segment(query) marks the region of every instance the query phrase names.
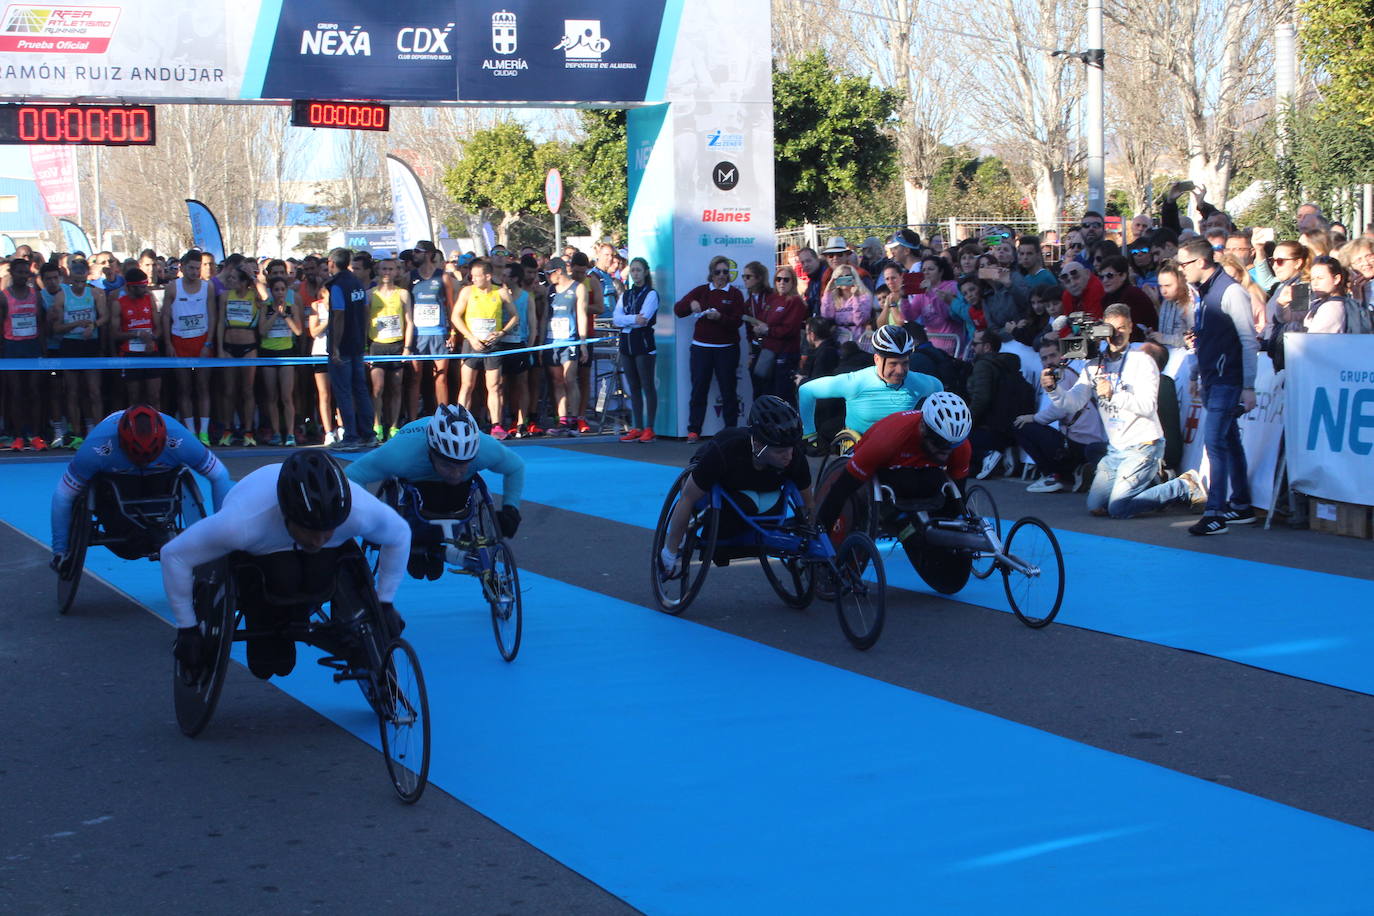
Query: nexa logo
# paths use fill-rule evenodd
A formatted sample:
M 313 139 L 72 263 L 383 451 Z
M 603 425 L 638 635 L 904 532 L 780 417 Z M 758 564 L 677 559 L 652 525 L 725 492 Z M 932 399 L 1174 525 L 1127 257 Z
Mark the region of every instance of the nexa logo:
M 356 55 L 371 56 L 370 34 L 355 24 L 350 30 L 344 30 L 336 23 L 318 23 L 315 30 L 302 32 L 300 54 L 347 55 Z
M 443 27 L 409 27 L 401 29 L 397 34 L 396 45 L 398 51 L 408 53 L 450 53 L 447 43 L 454 24 L 450 22 Z

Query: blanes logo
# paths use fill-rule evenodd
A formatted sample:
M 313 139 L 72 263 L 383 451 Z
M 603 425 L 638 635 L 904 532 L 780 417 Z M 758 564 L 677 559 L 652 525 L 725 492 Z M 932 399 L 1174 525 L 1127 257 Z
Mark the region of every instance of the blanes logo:
M 105 53 L 113 36 L 120 12 L 118 7 L 34 5 L 30 4 L 12 4 L 7 6 L 0 22 L 0 51 L 10 52 L 73 53 Z
M 335 23 L 322 22 L 317 24 L 315 29 L 302 31 L 300 54 L 335 56 L 371 56 L 371 47 L 370 34 L 358 24 L 346 29 Z
M 407 27 L 399 30 L 396 37 L 397 58 L 401 60 L 453 60 L 448 45 L 449 38 L 455 24 L 450 22 L 441 27 Z
M 708 208 L 702 211 L 702 223 L 734 223 L 738 224 L 751 222 L 752 218 L 751 210 L 747 208 L 728 208 L 722 209 Z

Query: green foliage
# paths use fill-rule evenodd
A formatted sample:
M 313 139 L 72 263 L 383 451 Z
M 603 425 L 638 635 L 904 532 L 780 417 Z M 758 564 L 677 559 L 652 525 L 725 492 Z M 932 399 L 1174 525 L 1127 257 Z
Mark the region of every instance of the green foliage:
M 1130 196 L 1125 190 L 1116 189 L 1109 192 L 1107 196 L 1106 216 L 1121 216 L 1127 219 L 1134 215 L 1134 208 Z
M 776 207 L 778 225 L 793 225 L 804 221 L 831 222 L 841 200 L 869 193 L 891 178 L 896 166 L 896 145 L 888 127 L 901 96 L 895 91 L 876 88 L 862 77 L 843 73 L 832 66 L 824 52 L 818 50 L 774 70 L 775 170 Z
M 539 170 L 540 150 L 528 135 L 523 125 L 512 120 L 475 133 L 464 143 L 460 159 L 443 175 L 442 185 L 456 203 L 468 211 L 498 210 L 510 217 L 534 210 L 542 201 L 543 172 Z
M 625 110 L 585 110 L 580 113 L 585 136 L 567 151 L 567 167 L 563 177 L 572 208 L 584 221 L 601 224 L 603 232 L 623 238 L 627 230 L 628 216 L 627 161 L 627 124 Z
M 844 195 L 834 200 L 828 223 L 835 226 L 904 226 L 906 219 L 904 188 L 900 176 L 894 171 L 884 179 L 858 192 Z
M 1327 75 L 1323 93 L 1332 110 L 1341 112 L 1342 118 L 1369 127 L 1374 127 L 1374 94 L 1369 90 L 1374 84 L 1374 0 L 1299 0 L 1299 45 L 1305 62 Z
M 1003 162 L 997 157 L 977 157 L 970 149 L 953 149 L 931 180 L 928 220 L 934 221 L 963 216 L 981 216 L 1010 217 L 1026 213 L 1028 207 L 1023 204 L 1024 194 Z

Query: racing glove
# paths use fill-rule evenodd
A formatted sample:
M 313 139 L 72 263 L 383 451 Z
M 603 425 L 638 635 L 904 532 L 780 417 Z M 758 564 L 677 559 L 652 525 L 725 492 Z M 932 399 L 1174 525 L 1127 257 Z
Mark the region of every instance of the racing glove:
M 204 666 L 204 640 L 198 625 L 184 628 L 178 628 L 174 649 L 174 656 L 188 672 L 197 672 Z
M 519 509 L 510 505 L 503 505 L 501 509 L 496 513 L 499 525 L 503 538 L 512 538 L 518 530 L 521 520 Z
M 404 620 L 391 602 L 381 602 L 381 608 L 382 614 L 387 624 L 391 631 L 391 636 L 394 638 L 400 635 L 404 629 L 406 625 Z

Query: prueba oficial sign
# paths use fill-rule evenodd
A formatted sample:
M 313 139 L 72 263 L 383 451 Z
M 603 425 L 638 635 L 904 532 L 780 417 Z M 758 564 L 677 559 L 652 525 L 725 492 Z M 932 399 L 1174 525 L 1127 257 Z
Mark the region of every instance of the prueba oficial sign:
M 1374 335 L 1314 334 L 1287 334 L 1285 338 L 1287 413 L 1286 433 L 1290 478 L 1299 491 L 1327 499 L 1363 505 L 1374 505 L 1374 368 Z

